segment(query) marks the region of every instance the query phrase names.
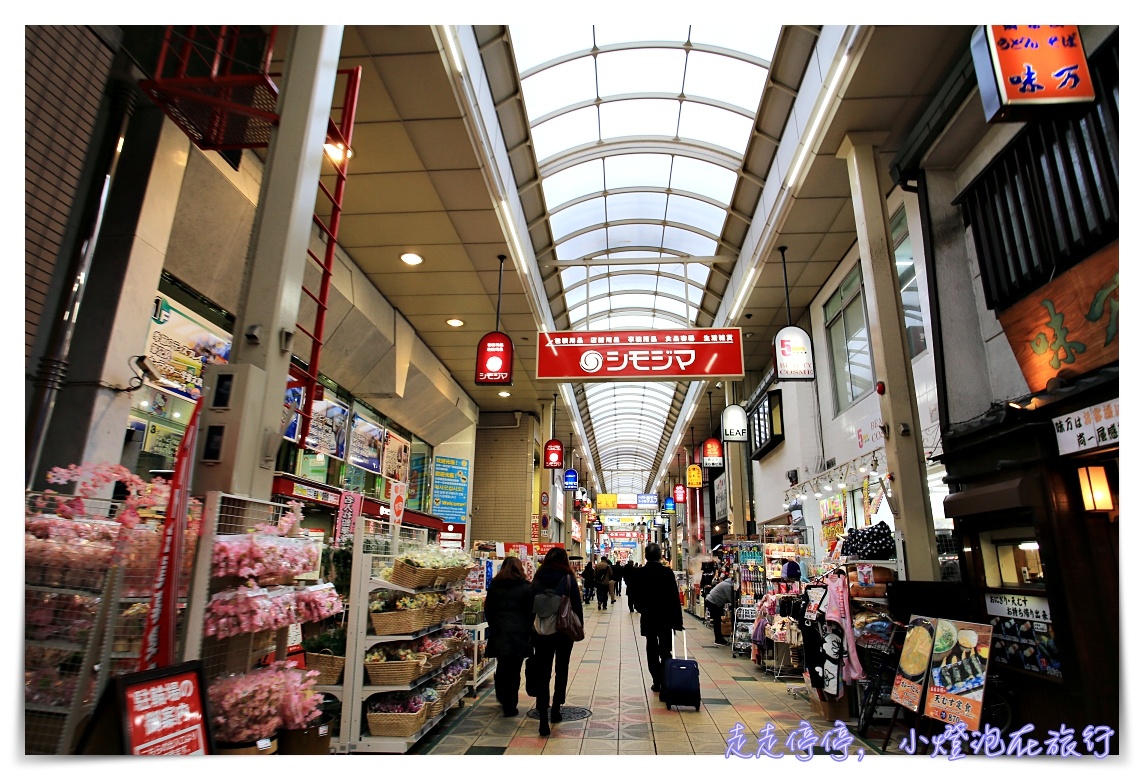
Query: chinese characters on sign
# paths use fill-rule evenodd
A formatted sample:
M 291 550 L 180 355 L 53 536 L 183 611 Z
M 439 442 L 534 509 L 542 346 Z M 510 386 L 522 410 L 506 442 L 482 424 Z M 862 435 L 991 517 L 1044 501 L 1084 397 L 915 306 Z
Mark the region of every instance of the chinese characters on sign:
M 1085 450 L 1119 445 L 1119 398 L 1103 403 L 1094 405 L 1063 416 L 1052 418 L 1060 454 L 1064 455 Z
M 196 669 L 185 670 L 186 663 L 169 669 L 172 673 L 161 676 L 146 672 L 151 679 L 138 680 L 128 676 L 123 685 L 126 712 L 127 740 L 131 755 L 203 755 L 209 752 L 209 742 L 203 710 L 204 692 L 201 688 L 201 679 Z
M 447 522 L 454 523 L 465 523 L 467 519 L 469 461 L 466 459 L 434 456 L 433 499 L 433 513 Z
M 154 299 L 145 351 L 147 359 L 158 369 L 159 379 L 155 381 L 147 379 L 147 383 L 192 400 L 201 396 L 203 367 L 207 364 L 228 364 L 231 345 L 229 338 L 221 328 L 206 324 L 193 315 L 177 307 L 172 300 L 158 293 Z
M 969 730 L 977 729 L 980 725 L 991 643 L 991 627 L 987 625 L 938 619 L 935 626 L 935 633 L 924 715 L 948 723 L 964 722 Z
M 743 376 L 743 356 L 740 328 L 700 329 L 590 332 L 563 331 L 538 334 L 537 379 L 572 379 L 583 381 L 645 380 L 650 381 L 712 377 L 738 378 Z
M 992 616 L 992 650 L 991 657 L 995 662 L 1055 677 L 1061 677 L 1059 653 L 1057 649 L 1048 600 L 1044 597 L 1016 594 L 986 593 L 986 613 Z
M 357 517 L 361 512 L 363 501 L 363 494 L 355 492 L 342 492 L 339 503 L 337 521 L 334 527 L 332 544 L 336 547 L 342 539 L 352 538 Z
M 348 462 L 354 466 L 373 473 L 381 473 L 382 452 L 384 441 L 385 432 L 381 427 L 369 420 L 355 413 L 353 417 Z

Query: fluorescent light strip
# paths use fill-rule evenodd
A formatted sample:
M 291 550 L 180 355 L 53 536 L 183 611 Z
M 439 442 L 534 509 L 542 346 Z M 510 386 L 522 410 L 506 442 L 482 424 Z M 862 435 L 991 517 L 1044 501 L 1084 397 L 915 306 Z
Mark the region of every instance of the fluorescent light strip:
M 460 45 L 456 35 L 456 28 L 451 25 L 444 25 L 444 39 L 449 56 L 458 74 L 463 74 L 464 70 L 463 63 L 460 54 Z
M 516 251 L 516 255 L 520 262 L 520 265 L 528 275 L 531 272 L 523 251 L 516 229 L 515 221 L 506 200 L 502 199 L 500 202 L 503 218 L 511 240 L 513 247 Z
M 787 187 L 792 186 L 800 171 L 808 155 L 819 127 L 829 109 L 839 82 L 849 58 L 849 53 L 844 53 L 835 71 L 827 90 L 827 94 L 820 105 L 808 133 L 804 135 L 805 141 L 787 178 Z

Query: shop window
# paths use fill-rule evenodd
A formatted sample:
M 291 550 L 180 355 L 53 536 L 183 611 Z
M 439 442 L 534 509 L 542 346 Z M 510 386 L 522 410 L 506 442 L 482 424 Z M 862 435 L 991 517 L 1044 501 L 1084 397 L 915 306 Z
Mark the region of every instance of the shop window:
M 1044 569 L 1039 553 L 1039 546 L 1032 527 L 1019 527 L 990 532 L 982 532 L 979 536 L 984 573 L 987 587 L 996 588 L 1044 588 Z
M 904 317 L 905 332 L 908 352 L 911 360 L 927 350 L 914 254 L 907 224 L 906 212 L 903 208 L 898 210 L 890 220 L 891 233 Z
M 836 415 L 847 408 L 873 388 L 873 374 L 872 357 L 865 308 L 860 267 L 856 266 L 824 305 L 824 316 L 829 346 L 829 356 L 833 381 L 834 407 Z

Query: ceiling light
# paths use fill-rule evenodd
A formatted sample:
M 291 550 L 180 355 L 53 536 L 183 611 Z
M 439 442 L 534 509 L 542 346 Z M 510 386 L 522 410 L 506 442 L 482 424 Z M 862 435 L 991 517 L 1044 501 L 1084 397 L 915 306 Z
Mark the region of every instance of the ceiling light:
M 446 320 L 447 324 L 453 327 L 460 327 L 464 325 L 463 321 L 457 318 L 453 318 Z
M 408 265 L 418 265 L 422 263 L 423 259 L 420 255 L 413 253 L 405 253 L 400 256 L 401 260 Z
M 814 494 L 815 498 L 817 499 L 821 499 L 822 497 L 822 493 L 816 491 Z
M 1018 545 L 1019 549 L 1028 551 L 1031 550 L 1039 550 L 1039 544 L 1036 542 L 1023 542 Z
M 353 157 L 353 153 L 352 149 L 347 150 L 344 144 L 339 142 L 335 144 L 329 143 L 324 144 L 323 149 L 332 162 L 339 163 L 345 159 L 349 159 Z
M 497 394 L 501 397 L 510 397 L 511 393 L 508 391 L 501 391 Z

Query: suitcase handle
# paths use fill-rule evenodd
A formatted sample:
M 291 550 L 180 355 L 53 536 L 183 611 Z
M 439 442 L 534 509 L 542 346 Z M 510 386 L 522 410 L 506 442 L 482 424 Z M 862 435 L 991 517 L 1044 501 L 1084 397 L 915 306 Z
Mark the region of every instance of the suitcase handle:
M 682 660 L 688 660 L 687 656 L 686 631 L 682 631 L 683 637 L 683 655 Z M 673 629 L 672 636 L 672 649 L 671 647 L 672 656 L 675 656 L 675 632 Z

